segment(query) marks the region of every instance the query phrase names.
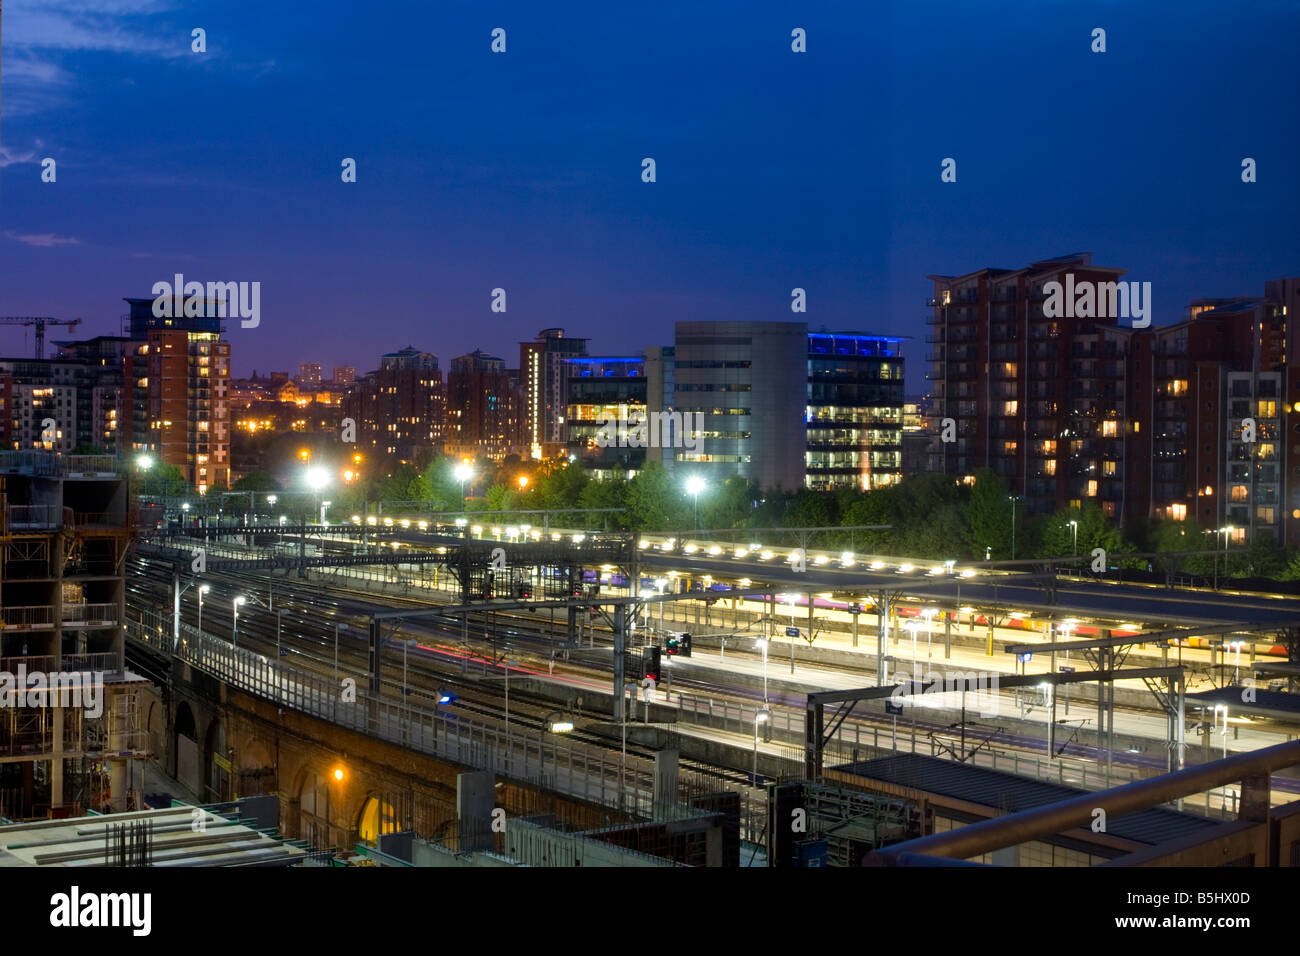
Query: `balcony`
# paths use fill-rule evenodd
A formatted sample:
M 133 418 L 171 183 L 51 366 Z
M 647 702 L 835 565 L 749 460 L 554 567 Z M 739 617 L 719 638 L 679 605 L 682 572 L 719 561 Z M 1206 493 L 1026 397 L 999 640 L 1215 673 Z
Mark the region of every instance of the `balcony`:
M 117 606 L 111 603 L 101 604 L 88 604 L 64 604 L 61 611 L 62 623 L 64 627 L 74 626 L 89 627 L 115 626 L 118 622 Z
M 64 526 L 66 521 L 71 519 L 71 510 L 51 505 L 6 505 L 5 510 L 5 533 L 15 533 L 56 530 Z
M 12 629 L 19 630 L 48 630 L 53 628 L 53 606 L 47 605 L 16 606 L 0 609 L 0 618 L 3 622 L 6 630 Z

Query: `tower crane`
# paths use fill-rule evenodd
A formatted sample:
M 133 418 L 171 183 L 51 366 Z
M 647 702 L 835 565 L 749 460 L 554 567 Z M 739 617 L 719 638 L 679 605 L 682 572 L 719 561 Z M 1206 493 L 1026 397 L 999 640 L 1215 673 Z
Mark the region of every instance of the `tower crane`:
M 46 326 L 66 326 L 70 331 L 76 328 L 83 320 L 79 318 L 65 320 L 48 317 L 16 316 L 2 316 L 0 320 L 0 326 L 14 326 L 35 327 L 35 356 L 38 360 L 44 357 L 44 340 Z

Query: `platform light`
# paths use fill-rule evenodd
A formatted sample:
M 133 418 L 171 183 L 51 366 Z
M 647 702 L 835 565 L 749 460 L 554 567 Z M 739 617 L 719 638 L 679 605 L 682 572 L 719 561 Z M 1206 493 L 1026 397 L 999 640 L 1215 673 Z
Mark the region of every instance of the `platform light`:
M 814 558 L 814 564 L 818 566 L 824 565 L 828 563 L 829 559 L 826 555 L 819 555 Z
M 685 553 L 689 554 L 693 554 L 699 550 L 697 545 L 692 543 L 686 545 L 683 549 Z
M 886 567 L 885 562 L 879 560 L 875 560 L 870 563 L 870 568 L 877 571 Z
M 574 730 L 574 725 L 572 721 L 559 721 L 551 723 L 549 728 L 551 733 L 567 733 Z
M 769 550 L 765 550 L 759 553 L 759 560 L 763 560 L 765 561 L 771 559 L 773 556 L 773 552 Z
M 411 523 L 409 519 L 402 519 L 400 522 L 401 527 L 404 529 L 409 529 Z
M 741 547 L 735 550 L 734 555 L 735 559 L 741 559 L 747 557 L 749 553 L 748 549 Z
M 719 556 L 722 552 L 721 546 L 717 545 L 713 545 L 708 548 L 708 554 L 711 556 Z
M 422 531 L 427 531 L 430 523 L 426 520 L 420 520 L 417 525 L 418 529 Z
M 905 574 L 911 573 L 914 569 L 914 565 L 910 563 L 905 563 L 899 566 L 899 572 Z
M 959 574 L 963 578 L 969 578 L 974 576 L 976 572 L 972 569 L 965 569 Z
M 367 516 L 366 520 L 366 524 L 372 527 L 378 525 L 378 518 L 375 516 Z

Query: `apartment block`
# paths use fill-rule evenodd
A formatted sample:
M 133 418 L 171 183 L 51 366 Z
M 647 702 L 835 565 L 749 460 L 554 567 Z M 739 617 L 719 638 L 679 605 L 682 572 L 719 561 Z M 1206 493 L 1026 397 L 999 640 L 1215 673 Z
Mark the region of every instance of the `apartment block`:
M 522 392 L 520 388 L 518 371 L 507 369 L 504 359 L 476 351 L 452 359 L 446 383 L 447 403 L 444 445 L 448 452 L 456 456 L 473 457 L 480 454 L 498 461 L 521 449 Z
M 1115 289 L 1125 270 L 1098 267 L 1086 253 L 1036 262 L 1020 270 L 985 269 L 961 276 L 930 276 L 934 290 L 929 307 L 933 400 L 929 428 L 941 437 L 932 460 L 933 468 L 962 477 L 986 466 L 1004 477 L 1031 513 L 1048 513 L 1092 500 L 1120 523 L 1150 517 L 1197 521 L 1244 541 L 1259 536 L 1300 545 L 1300 399 L 1295 338 L 1288 326 L 1300 305 L 1300 279 L 1267 281 L 1262 298 L 1196 299 L 1183 322 L 1161 327 L 1138 327 L 1111 309 L 1100 315 L 1066 315 L 1046 307 L 1053 282 L 1069 288 Z
M 357 429 L 357 443 L 381 454 L 411 460 L 420 452 L 443 447 L 446 413 L 446 398 L 437 355 L 409 347 L 383 355 L 378 369 L 367 374 L 350 388 L 343 398 L 342 417 L 354 419 Z
M 562 328 L 543 329 L 534 341 L 520 343 L 520 363 L 519 370 L 524 399 L 522 416 L 525 441 L 533 458 L 550 457 L 563 451 L 565 442 L 564 419 L 567 402 L 567 358 L 586 355 L 588 339 L 567 336 Z

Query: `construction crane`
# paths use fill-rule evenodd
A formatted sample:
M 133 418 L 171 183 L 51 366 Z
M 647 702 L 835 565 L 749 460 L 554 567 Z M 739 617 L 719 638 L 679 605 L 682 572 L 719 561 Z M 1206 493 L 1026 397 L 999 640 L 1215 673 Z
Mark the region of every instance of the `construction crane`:
M 41 360 L 44 356 L 44 340 L 46 326 L 66 326 L 70 331 L 74 329 L 81 323 L 82 319 L 63 320 L 47 317 L 10 316 L 0 317 L 0 326 L 16 326 L 35 327 L 35 357 Z

